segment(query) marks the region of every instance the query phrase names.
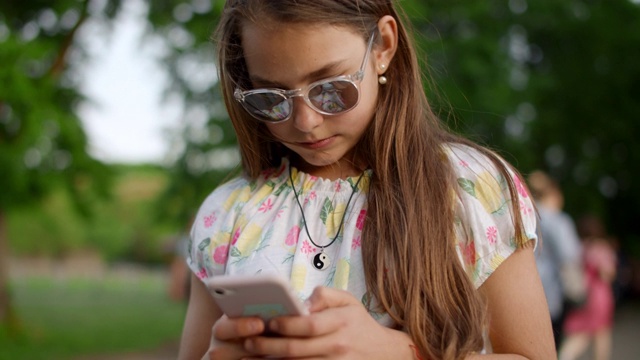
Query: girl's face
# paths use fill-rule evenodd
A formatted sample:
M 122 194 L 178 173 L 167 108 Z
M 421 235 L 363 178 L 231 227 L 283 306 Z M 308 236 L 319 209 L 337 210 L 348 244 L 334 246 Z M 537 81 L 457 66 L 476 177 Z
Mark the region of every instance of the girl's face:
M 327 78 L 343 75 L 352 75 L 358 71 L 363 61 L 367 48 L 366 40 L 360 35 L 345 27 L 315 26 L 292 24 L 279 25 L 271 22 L 268 27 L 246 22 L 241 32 L 244 54 L 253 88 L 277 88 L 286 90 L 304 88 L 311 83 Z M 378 94 L 377 74 L 374 67 L 375 46 L 365 66 L 364 77 L 358 85 L 360 92 L 360 99 L 358 105 L 348 112 L 336 115 L 322 115 L 307 105 L 301 97 L 293 97 L 293 111 L 290 119 L 280 123 L 271 123 L 266 125 L 272 135 L 284 145 L 299 155 L 303 162 L 297 166 L 312 174 L 328 178 L 333 178 L 356 175 L 360 170 L 355 168 L 351 156 L 352 151 L 373 118 Z

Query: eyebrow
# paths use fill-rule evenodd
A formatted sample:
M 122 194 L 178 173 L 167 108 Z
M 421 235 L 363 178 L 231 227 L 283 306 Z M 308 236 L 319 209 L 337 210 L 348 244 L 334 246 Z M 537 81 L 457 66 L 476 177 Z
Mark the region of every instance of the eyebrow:
M 334 74 L 337 76 L 342 75 L 348 75 L 346 74 L 338 74 L 342 69 L 347 61 L 347 59 L 343 59 L 329 63 L 319 69 L 313 71 L 305 75 L 302 79 L 303 82 L 308 83 L 322 79 Z M 266 86 L 280 88 L 287 88 L 283 84 L 266 79 L 256 75 L 250 75 L 250 80 L 255 84 L 259 84 L 262 86 Z

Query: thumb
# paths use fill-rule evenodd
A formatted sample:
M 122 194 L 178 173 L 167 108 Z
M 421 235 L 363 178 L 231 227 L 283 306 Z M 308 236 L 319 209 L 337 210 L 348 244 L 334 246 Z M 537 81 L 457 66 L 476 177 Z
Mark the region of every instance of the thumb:
M 343 307 L 353 305 L 359 305 L 360 303 L 356 298 L 347 291 L 330 288 L 320 286 L 315 288 L 311 296 L 307 299 L 305 303 L 310 312 L 318 312 L 326 309 L 338 307 Z

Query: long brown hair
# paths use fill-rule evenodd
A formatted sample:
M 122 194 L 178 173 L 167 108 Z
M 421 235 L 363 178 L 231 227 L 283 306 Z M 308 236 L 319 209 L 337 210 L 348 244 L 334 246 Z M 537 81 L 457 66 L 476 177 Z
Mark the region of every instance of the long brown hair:
M 461 143 L 472 147 L 489 157 L 507 181 L 512 198 L 517 198 L 517 192 L 507 167 L 493 152 L 448 132 L 430 108 L 423 88 L 422 77 L 405 15 L 391 0 L 281 0 L 275 1 L 238 0 L 227 2 L 215 36 L 218 45 L 219 69 L 225 102 L 238 137 L 243 169 L 253 179 L 264 169 L 279 165 L 281 157 L 294 155 L 271 136 L 265 126 L 256 122 L 234 101 L 233 92 L 236 86 L 246 89 L 250 87 L 240 36 L 241 25 L 245 22 L 264 23 L 266 18 L 275 23 L 311 23 L 343 26 L 361 34 L 364 42 L 381 17 L 391 14 L 398 23 L 398 49 L 385 74 L 389 82 L 381 87 L 374 118 L 355 150 L 373 171 L 368 198 L 368 213 L 363 234 L 363 258 L 367 288 L 400 328 L 408 332 L 424 357 L 431 358 L 457 359 L 482 348 L 486 314 L 485 305 L 462 267 L 455 249 L 454 218 L 452 195 L 456 190 L 453 170 L 441 147 L 447 143 Z M 517 200 L 512 208 L 518 245 L 526 243 Z

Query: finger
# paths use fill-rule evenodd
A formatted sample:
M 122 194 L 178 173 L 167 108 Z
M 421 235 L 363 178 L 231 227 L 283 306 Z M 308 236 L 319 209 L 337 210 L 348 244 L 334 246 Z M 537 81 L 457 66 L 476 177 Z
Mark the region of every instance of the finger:
M 255 337 L 247 338 L 244 343 L 245 350 L 255 354 L 260 354 L 276 358 L 292 358 L 299 359 L 304 358 L 323 357 L 327 354 L 345 354 L 349 348 L 348 339 L 338 339 L 333 334 L 324 336 L 310 338 L 270 337 Z
M 243 341 L 234 341 L 226 342 L 216 341 L 211 347 L 207 353 L 203 358 L 203 360 L 210 360 L 214 359 L 217 360 L 226 359 L 235 360 L 253 356 L 257 356 L 255 353 L 251 353 L 246 350 L 243 345 Z
M 329 308 L 360 304 L 360 302 L 348 292 L 341 290 L 324 287 L 316 287 L 307 301 L 307 304 L 310 312 L 318 312 Z
M 246 317 L 231 319 L 223 315 L 216 323 L 213 328 L 213 337 L 221 341 L 232 340 L 261 334 L 265 328 L 264 322 L 260 318 L 254 317 Z
M 269 330 L 278 334 L 289 337 L 309 337 L 325 335 L 336 331 L 341 327 L 345 326 L 349 315 L 349 311 L 354 310 L 352 305 L 335 308 L 331 308 L 320 311 L 307 316 L 294 316 L 278 317 L 271 320 L 268 325 Z

